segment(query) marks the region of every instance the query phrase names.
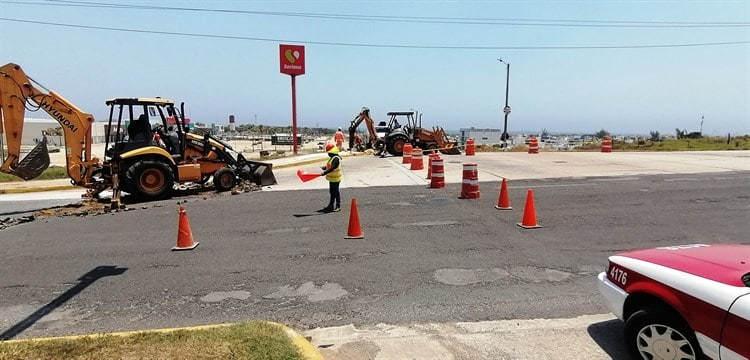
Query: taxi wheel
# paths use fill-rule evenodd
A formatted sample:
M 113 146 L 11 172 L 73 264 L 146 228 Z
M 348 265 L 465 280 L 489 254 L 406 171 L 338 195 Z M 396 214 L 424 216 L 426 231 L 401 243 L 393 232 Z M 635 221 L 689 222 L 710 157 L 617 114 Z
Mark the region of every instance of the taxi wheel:
M 626 321 L 625 328 L 626 346 L 634 359 L 669 359 L 692 360 L 704 358 L 694 333 L 680 316 L 676 315 L 673 310 L 660 306 L 650 306 L 633 313 Z

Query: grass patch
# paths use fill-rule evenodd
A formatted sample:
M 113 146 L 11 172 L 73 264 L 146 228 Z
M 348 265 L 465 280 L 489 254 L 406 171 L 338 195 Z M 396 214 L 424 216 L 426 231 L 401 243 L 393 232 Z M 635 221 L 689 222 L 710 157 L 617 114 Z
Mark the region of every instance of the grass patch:
M 64 359 L 89 360 L 108 359 L 236 359 L 254 360 L 275 359 L 296 360 L 303 359 L 282 327 L 263 322 L 248 322 L 234 325 L 195 330 L 180 330 L 164 332 L 147 332 L 124 336 L 114 335 L 90 336 L 73 339 L 55 339 L 42 341 L 0 342 L 0 359 L 27 359 L 31 360 Z
M 35 180 L 42 180 L 59 179 L 68 178 L 67 171 L 65 167 L 57 166 L 51 166 L 43 172 L 39 177 L 35 178 Z M 16 176 L 4 173 L 0 173 L 0 182 L 19 182 L 24 180 Z
M 627 144 L 620 142 L 613 142 L 613 149 L 644 151 L 705 151 L 728 150 L 750 150 L 750 136 L 745 135 L 732 138 L 730 138 L 728 142 L 726 137 L 709 137 L 698 139 L 675 139 L 655 142 L 649 141 L 642 141 L 631 144 Z
M 729 140 L 725 137 L 709 137 L 698 139 L 675 139 L 660 141 L 641 140 L 631 143 L 613 140 L 612 151 L 709 151 L 732 150 L 750 150 L 750 135 L 744 135 L 730 138 Z M 598 141 L 594 143 L 588 142 L 572 149 L 572 151 L 601 151 L 601 145 Z M 504 151 L 497 146 L 483 145 L 476 145 L 476 152 L 493 152 Z M 517 152 L 524 152 L 528 150 L 528 146 L 518 146 L 508 149 L 508 151 Z M 540 147 L 540 151 L 554 151 L 541 147 Z

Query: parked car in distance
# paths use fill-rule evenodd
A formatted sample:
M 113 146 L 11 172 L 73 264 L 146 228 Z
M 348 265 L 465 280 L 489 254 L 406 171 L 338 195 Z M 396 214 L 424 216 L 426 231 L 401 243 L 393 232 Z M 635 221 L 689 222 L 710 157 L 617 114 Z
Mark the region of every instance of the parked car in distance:
M 626 252 L 609 257 L 608 271 L 598 274 L 598 289 L 612 313 L 625 323 L 624 341 L 633 358 L 654 359 L 750 359 L 750 244 L 692 244 Z

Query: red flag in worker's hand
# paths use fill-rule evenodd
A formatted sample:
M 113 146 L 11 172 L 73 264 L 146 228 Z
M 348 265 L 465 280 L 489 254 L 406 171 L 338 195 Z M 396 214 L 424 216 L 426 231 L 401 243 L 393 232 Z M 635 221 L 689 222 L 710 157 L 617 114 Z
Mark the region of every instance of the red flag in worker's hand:
M 322 175 L 319 173 L 311 173 L 303 172 L 302 170 L 298 170 L 297 172 L 297 176 L 299 177 L 302 182 L 307 182 L 316 178 L 320 177 Z

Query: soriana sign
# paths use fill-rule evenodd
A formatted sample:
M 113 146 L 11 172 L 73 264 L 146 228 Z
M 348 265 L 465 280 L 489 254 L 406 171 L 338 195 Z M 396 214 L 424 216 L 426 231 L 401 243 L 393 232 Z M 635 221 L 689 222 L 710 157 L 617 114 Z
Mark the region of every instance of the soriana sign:
M 280 72 L 284 74 L 293 75 L 301 75 L 305 73 L 305 61 L 304 46 L 296 45 L 291 45 L 279 44 L 280 52 Z

